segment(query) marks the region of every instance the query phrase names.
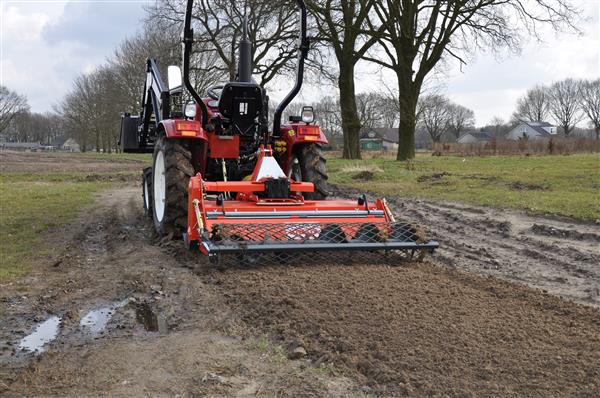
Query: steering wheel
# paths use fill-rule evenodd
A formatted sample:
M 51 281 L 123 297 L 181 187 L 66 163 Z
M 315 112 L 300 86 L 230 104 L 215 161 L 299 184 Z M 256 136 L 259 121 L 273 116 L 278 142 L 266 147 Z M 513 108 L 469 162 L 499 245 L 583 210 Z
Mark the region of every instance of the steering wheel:
M 216 85 L 207 89 L 207 93 L 211 99 L 215 100 L 219 100 L 220 98 L 221 92 L 224 87 L 224 85 Z

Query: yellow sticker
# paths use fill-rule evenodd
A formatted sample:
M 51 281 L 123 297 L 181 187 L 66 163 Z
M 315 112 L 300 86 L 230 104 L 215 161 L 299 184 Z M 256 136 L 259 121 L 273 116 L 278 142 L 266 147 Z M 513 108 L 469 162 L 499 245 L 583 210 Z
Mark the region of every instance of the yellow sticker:
M 295 131 L 291 129 L 288 131 L 288 135 L 290 136 L 294 136 L 295 135 Z
M 303 138 L 307 141 L 314 141 L 318 140 L 319 137 L 315 136 L 304 136 Z

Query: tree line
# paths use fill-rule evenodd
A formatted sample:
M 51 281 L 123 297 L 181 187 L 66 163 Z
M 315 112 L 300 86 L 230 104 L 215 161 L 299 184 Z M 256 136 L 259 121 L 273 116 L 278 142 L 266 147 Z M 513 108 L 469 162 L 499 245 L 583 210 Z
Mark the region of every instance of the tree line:
M 526 35 L 535 35 L 541 25 L 549 25 L 558 30 L 565 29 L 577 31 L 577 10 L 569 0 L 452 0 L 444 1 L 422 0 L 308 0 L 312 44 L 307 70 L 314 80 L 327 80 L 337 87 L 337 98 L 321 98 L 328 125 L 343 132 L 344 158 L 360 158 L 360 129 L 373 123 L 398 125 L 399 145 L 397 160 L 414 158 L 415 132 L 419 123 L 424 123 L 437 138 L 438 132 L 437 110 L 430 105 L 440 99 L 426 97 L 419 101 L 424 84 L 437 67 L 455 61 L 464 64 L 470 55 L 484 48 L 518 51 Z M 157 0 L 147 11 L 143 31 L 124 41 L 107 61 L 93 72 L 78 76 L 70 92 L 54 107 L 70 136 L 76 138 L 82 149 L 111 150 L 115 147 L 120 115 L 124 110 L 138 113 L 145 74 L 145 58 L 156 57 L 160 66 L 179 64 L 180 52 L 179 40 L 185 5 L 183 0 Z M 209 85 L 236 77 L 237 49 L 244 19 L 248 21 L 252 42 L 253 73 L 259 84 L 275 86 L 282 76 L 290 77 L 295 67 L 297 32 L 297 17 L 294 2 L 281 0 L 196 0 L 194 10 L 195 52 L 192 58 L 193 83 L 201 93 Z M 391 71 L 396 81 L 382 105 L 369 108 L 374 103 L 363 99 L 381 94 L 362 94 L 355 92 L 356 64 L 366 62 Z M 463 118 L 468 123 L 469 113 L 443 125 L 456 132 Z M 455 116 L 461 112 L 444 102 L 444 111 Z
M 512 119 L 521 119 L 531 121 L 547 121 L 551 119 L 561 128 L 561 132 L 567 137 L 571 135 L 576 125 L 587 118 L 595 132 L 596 139 L 600 139 L 600 79 L 590 80 L 578 80 L 569 78 L 564 80 L 558 81 L 550 85 L 537 85 L 528 90 L 526 94 L 518 100 L 516 109 Z

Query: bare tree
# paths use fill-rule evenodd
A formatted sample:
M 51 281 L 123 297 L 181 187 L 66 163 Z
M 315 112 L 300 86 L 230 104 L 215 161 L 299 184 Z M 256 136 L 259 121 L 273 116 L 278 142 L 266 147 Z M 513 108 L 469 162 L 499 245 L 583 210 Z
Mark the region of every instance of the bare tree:
M 342 123 L 340 113 L 339 99 L 331 96 L 326 96 L 321 98 L 319 102 L 315 106 L 315 115 L 325 135 L 329 138 L 342 134 Z
M 451 107 L 447 98 L 441 95 L 433 94 L 422 97 L 418 105 L 419 121 L 424 127 L 430 136 L 433 142 L 440 142 L 443 135 L 448 129 L 450 122 L 450 109 Z
M 370 54 L 367 59 L 394 71 L 397 77 L 400 109 L 400 118 L 398 160 L 405 160 L 414 157 L 414 147 L 417 103 L 425 78 L 444 57 L 451 57 L 464 64 L 463 54 L 485 47 L 490 47 L 495 50 L 503 48 L 518 50 L 524 33 L 536 35 L 536 30 L 540 24 L 548 24 L 557 29 L 563 27 L 576 30 L 574 19 L 577 15 L 577 11 L 568 0 L 534 0 L 527 2 L 523 0 L 457 0 L 435 1 L 382 0 L 375 3 L 374 10 L 377 17 L 369 20 L 386 25 L 385 37 L 379 41 L 381 48 L 380 53 Z M 371 30 L 377 29 L 372 25 Z
M 29 106 L 25 97 L 13 91 L 9 90 L 6 86 L 0 85 L 0 133 L 4 131 L 9 125 L 12 119 L 17 115 L 21 113 L 29 111 Z
M 463 131 L 467 128 L 473 128 L 475 121 L 474 112 L 470 109 L 461 105 L 453 103 L 449 103 L 447 107 L 448 107 L 448 131 L 458 138 Z
M 547 92 L 547 88 L 541 85 L 537 85 L 528 90 L 524 96 L 518 99 L 517 104 L 517 108 L 514 115 L 515 119 L 520 120 L 524 120 L 534 122 L 538 122 L 547 121 L 549 110 L 549 96 Z
M 379 33 L 378 29 L 370 29 L 368 20 L 376 0 L 344 0 L 340 1 L 328 0 L 308 0 L 308 6 L 317 22 L 319 39 L 329 44 L 333 51 L 338 65 L 338 73 L 336 77 L 340 95 L 339 99 L 344 140 L 343 158 L 356 159 L 360 158 L 360 151 L 359 138 L 361 123 L 357 108 L 354 75 L 356 64 L 377 41 Z
M 5 136 L 9 141 L 18 142 L 36 142 L 47 145 L 51 145 L 57 137 L 63 134 L 62 121 L 56 114 L 48 113 L 42 114 L 25 111 L 17 114 L 11 121 L 8 126 L 4 131 Z
M 121 42 L 115 51 L 113 56 L 109 58 L 108 64 L 115 74 L 115 79 L 119 80 L 120 89 L 118 93 L 118 98 L 112 98 L 121 103 L 122 112 L 138 112 L 141 107 L 142 92 L 146 75 L 146 58 L 155 58 L 164 79 L 166 76 L 167 66 L 171 64 L 179 64 L 181 47 L 179 38 L 180 30 L 175 26 L 154 21 L 150 23 L 146 23 L 143 30 L 139 33 Z
M 263 86 L 280 74 L 294 70 L 295 64 L 293 60 L 296 56 L 297 18 L 293 3 L 282 0 L 200 0 L 195 3 L 193 18 L 196 44 L 194 51 L 198 54 L 203 54 L 204 60 L 219 60 L 211 64 L 195 66 L 206 72 L 212 72 L 213 84 L 227 76 L 229 80 L 235 80 L 237 68 L 237 48 L 241 37 L 244 17 L 248 20 L 250 40 L 253 44 L 252 54 L 253 73 L 259 76 L 259 81 Z M 163 26 L 168 25 L 181 26 L 185 11 L 185 2 L 178 0 L 161 0 L 148 9 L 150 23 L 159 23 Z
M 65 125 L 69 136 L 77 141 L 80 146 L 82 152 L 86 152 L 90 147 L 93 140 L 99 145 L 99 133 L 96 122 L 97 116 L 97 107 L 95 103 L 95 85 L 94 76 L 82 74 L 75 79 L 71 90 L 56 107 L 57 113 L 61 115 L 65 121 Z
M 507 123 L 499 116 L 494 116 L 487 125 L 483 127 L 483 131 L 489 131 L 497 138 L 504 138 L 507 134 L 514 126 L 509 123 Z
M 361 93 L 356 96 L 357 108 L 358 113 L 361 126 L 361 129 L 379 127 L 381 123 L 380 112 L 381 114 L 380 104 L 382 99 L 379 94 L 372 92 Z
M 581 107 L 593 126 L 595 131 L 596 139 L 600 139 L 600 79 L 593 80 L 585 80 L 580 83 L 580 89 L 579 89 L 581 101 Z
M 564 135 L 569 136 L 576 124 L 584 118 L 584 114 L 581 110 L 580 95 L 579 86 L 578 82 L 572 79 L 567 79 L 557 82 L 551 85 L 548 92 L 549 98 L 549 106 L 550 112 L 555 121 L 562 129 Z

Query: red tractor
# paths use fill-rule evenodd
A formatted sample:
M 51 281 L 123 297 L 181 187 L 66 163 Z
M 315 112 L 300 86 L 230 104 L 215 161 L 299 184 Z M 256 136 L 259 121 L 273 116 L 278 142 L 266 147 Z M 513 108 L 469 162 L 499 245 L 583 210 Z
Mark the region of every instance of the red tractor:
M 213 86 L 201 98 L 189 80 L 189 66 L 193 37 L 191 26 L 192 0 L 188 0 L 183 30 L 183 74 L 176 65 L 168 68 L 168 88 L 162 81 L 154 60 L 147 60 L 147 75 L 143 95 L 143 107 L 139 116 L 123 115 L 121 129 L 121 145 L 124 152 L 153 152 L 153 165 L 143 171 L 143 194 L 145 212 L 153 219 L 156 232 L 162 236 L 182 237 L 189 247 L 196 247 L 213 261 L 219 262 L 230 253 L 237 262 L 255 262 L 264 254 L 275 254 L 278 259 L 289 258 L 291 253 L 336 252 L 358 251 L 412 254 L 416 251 L 435 249 L 437 242 L 426 241 L 415 226 L 395 221 L 383 199 L 369 204 L 365 195 L 354 201 L 327 200 L 327 171 L 322 149 L 327 140 L 314 120 L 313 108 L 303 107 L 302 114 L 282 123 L 282 113 L 301 89 L 305 60 L 310 46 L 306 31 L 306 7 L 303 0 L 297 0 L 300 13 L 300 33 L 296 82 L 289 93 L 276 108 L 271 130 L 268 121 L 268 99 L 265 89 L 252 80 L 251 47 L 245 26 L 239 49 L 239 66 L 236 80 Z M 193 100 L 183 105 L 184 88 Z

